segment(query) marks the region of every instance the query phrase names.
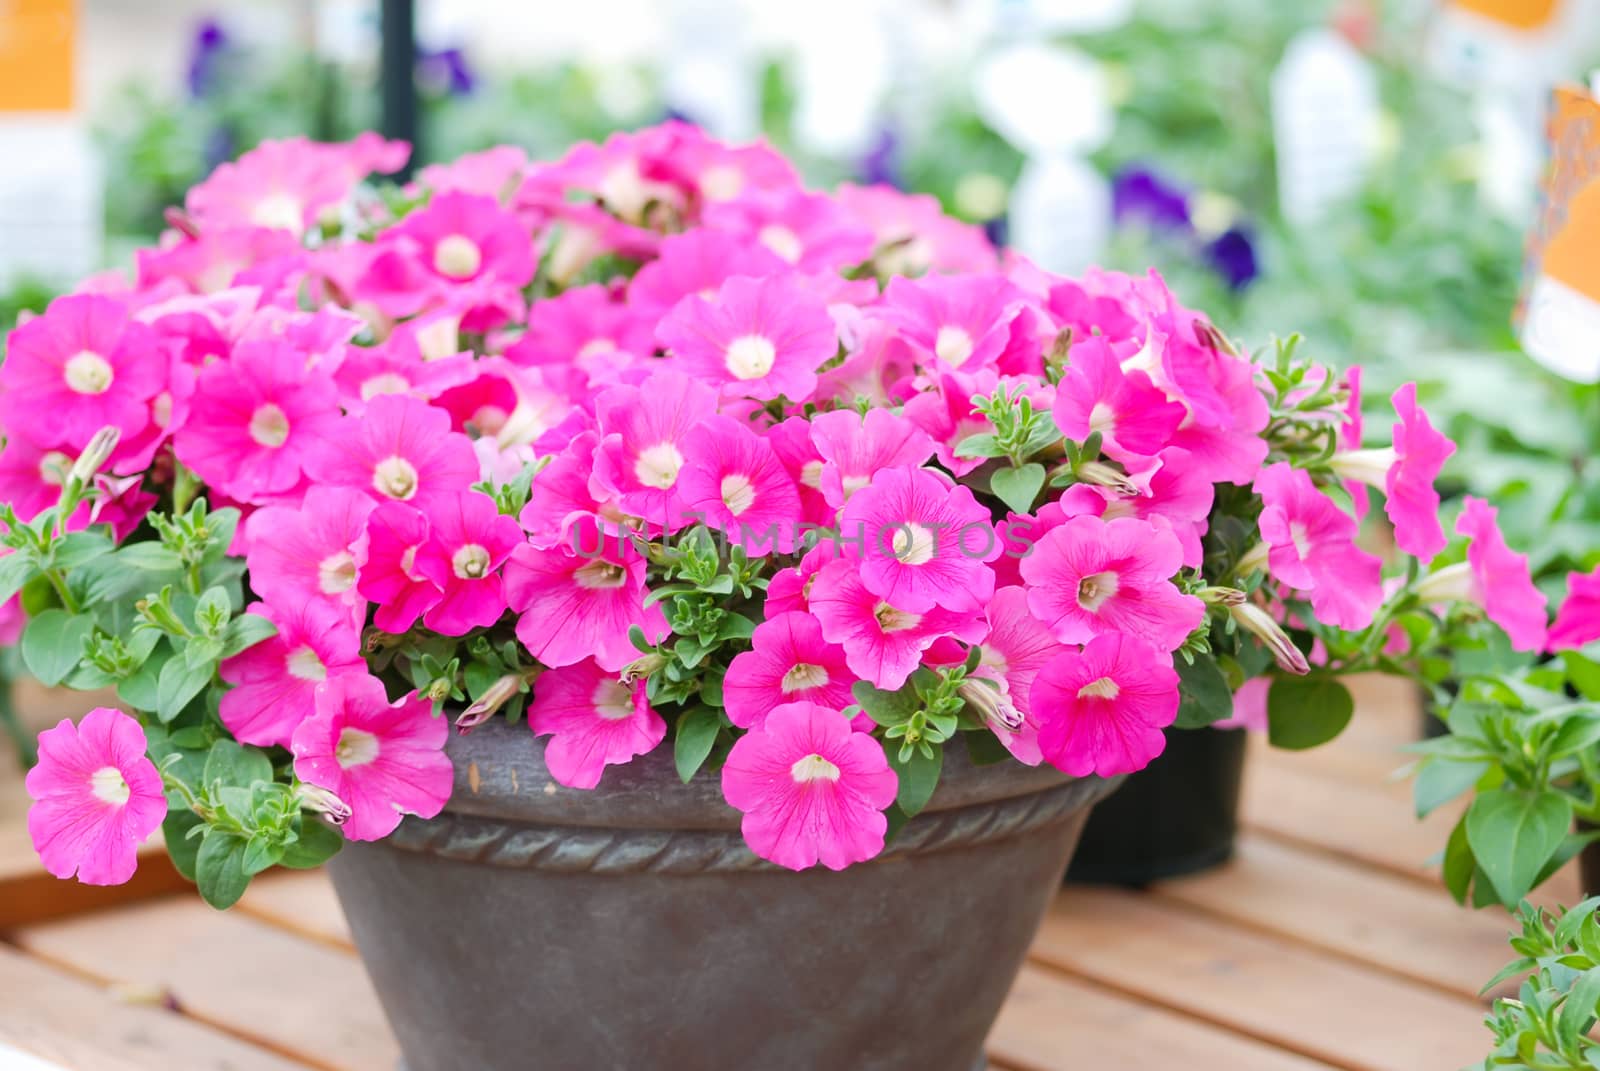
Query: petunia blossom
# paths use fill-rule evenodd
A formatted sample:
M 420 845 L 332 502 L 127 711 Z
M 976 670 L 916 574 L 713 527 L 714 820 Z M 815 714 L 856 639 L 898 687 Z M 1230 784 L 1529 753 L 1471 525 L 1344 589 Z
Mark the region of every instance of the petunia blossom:
M 948 636 L 968 642 L 982 640 L 986 627 L 977 609 L 958 611 L 937 606 L 922 614 L 897 607 L 869 590 L 862 581 L 856 562 L 846 559 L 825 564 L 812 579 L 808 599 L 810 610 L 821 624 L 824 637 L 844 648 L 848 667 L 857 677 L 889 691 L 900 688 L 921 663 L 922 654 L 939 639 Z
M 255 511 L 246 522 L 248 568 L 253 589 L 266 600 L 280 606 L 303 601 L 319 601 L 364 618 L 365 604 L 356 588 L 357 578 L 356 545 L 361 539 L 374 504 L 369 497 L 348 488 L 310 487 L 299 509 L 272 505 Z
M 1600 567 L 1589 573 L 1571 572 L 1568 576 L 1568 593 L 1558 610 L 1548 636 L 1548 649 L 1553 651 L 1580 648 L 1600 638 Z
M 727 416 L 717 415 L 703 421 L 683 438 L 684 465 L 677 482 L 683 505 L 710 526 L 756 555 L 792 551 L 801 537 L 799 529 L 800 501 L 797 486 L 770 443 L 743 424 Z
M 221 697 L 219 713 L 223 725 L 241 742 L 261 746 L 288 746 L 298 725 L 315 713 L 315 691 L 328 678 L 354 673 L 366 674 L 358 628 L 345 614 L 321 601 L 288 597 L 277 604 L 255 603 L 246 611 L 273 624 L 277 632 L 221 663 L 218 676 L 234 687 Z
M 683 441 L 691 429 L 715 412 L 716 394 L 702 383 L 678 372 L 661 369 L 637 386 L 616 386 L 600 394 L 595 403 L 596 416 L 602 437 L 592 461 L 594 482 L 615 497 L 624 511 L 671 529 L 678 526 L 682 503 L 678 483 L 684 462 Z
M 357 489 L 381 502 L 387 500 L 407 502 L 425 511 L 443 497 L 467 490 L 479 479 L 479 462 L 468 437 L 452 431 L 449 413 L 406 395 L 385 395 L 372 398 L 361 416 L 346 416 L 320 447 L 308 455 L 306 462 L 308 474 L 323 484 Z
M 1041 760 L 1038 739 L 1039 720 L 1032 714 L 1031 691 L 1039 669 L 1066 648 L 1043 629 L 1028 609 L 1026 591 L 1018 585 L 997 589 L 985 610 L 988 631 L 981 643 L 979 673 L 1000 683 L 1001 704 L 1012 706 L 1020 720 L 1020 728 L 990 721 L 989 727 L 1017 760 L 1036 766 Z
M 1032 713 L 1040 722 L 1039 746 L 1047 762 L 1072 776 L 1113 776 L 1141 770 L 1165 750 L 1165 730 L 1176 718 L 1180 699 L 1178 676 L 1168 655 L 1135 636 L 1110 632 L 1092 639 L 1079 651 L 1064 651 L 1039 669 L 1030 693 Z
M 597 787 L 607 765 L 626 763 L 653 750 L 665 738 L 666 723 L 647 703 L 644 680 L 627 686 L 590 659 L 544 671 L 533 685 L 533 696 L 528 708 L 528 723 L 535 736 L 552 735 L 543 755 L 552 778 L 567 787 L 587 790 Z
M 1052 412 L 1057 425 L 1065 437 L 1081 443 L 1097 431 L 1102 437 L 1104 451 L 1113 458 L 1125 462 L 1158 454 L 1170 442 L 1187 415 L 1183 406 L 1171 400 L 1141 370 L 1124 371 L 1108 343 L 1102 337 L 1090 337 L 1072 346 L 1068 370 L 1057 391 Z
M 850 496 L 868 484 L 875 473 L 885 469 L 923 465 L 934 452 L 934 442 L 928 434 L 907 418 L 886 409 L 874 408 L 862 416 L 852 411 L 838 410 L 816 414 L 809 423 L 811 438 L 822 461 L 818 476 L 818 487 L 828 504 L 836 509 L 843 507 Z
M 843 536 L 862 540 L 860 576 L 867 589 L 902 610 L 922 614 L 938 606 L 960 611 L 975 609 L 987 601 L 994 591 L 994 571 L 986 564 L 999 556 L 1001 549 L 989 513 L 965 486 L 954 486 L 928 469 L 904 467 L 880 470 L 846 505 L 840 520 Z
M 1264 505 L 1258 522 L 1262 538 L 1269 548 L 1268 567 L 1272 576 L 1290 587 L 1308 594 L 1317 619 L 1344 629 L 1359 630 L 1369 626 L 1383 598 L 1380 560 L 1356 546 L 1357 522 L 1314 486 L 1309 473 L 1281 462 L 1264 469 L 1254 483 Z
M 493 498 L 475 492 L 441 497 L 429 511 L 430 537 L 415 557 L 414 569 L 441 590 L 441 598 L 426 610 L 423 620 L 429 629 L 446 636 L 461 636 L 475 628 L 492 626 L 507 609 L 499 569 L 515 547 L 522 543 L 522 530 L 514 518 L 500 514 Z
M 1479 604 L 1490 619 L 1504 629 L 1516 651 L 1536 651 L 1544 648 L 1547 638 L 1546 597 L 1532 582 L 1528 558 L 1509 549 L 1497 523 L 1497 510 L 1484 501 L 1467 495 L 1455 529 L 1470 540 L 1467 551 L 1467 562 L 1449 566 L 1427 577 L 1416 587 L 1416 594 L 1425 604 L 1450 596 Z
M 777 275 L 756 279 L 741 276 L 728 279 L 711 298 L 691 297 L 677 305 L 657 328 L 657 337 L 685 373 L 719 388 L 723 395 L 769 400 L 784 396 L 797 402 L 808 399 L 817 386 L 817 369 L 838 352 L 838 339 L 834 322 L 825 305 L 797 276 Z
M 842 648 L 825 640 L 820 623 L 809 613 L 789 612 L 771 616 L 753 630 L 752 649 L 735 656 L 728 669 L 722 690 L 729 719 L 741 729 L 759 725 L 773 708 L 787 702 L 811 701 L 836 710 L 853 704 L 851 687 L 856 677 L 849 670 Z

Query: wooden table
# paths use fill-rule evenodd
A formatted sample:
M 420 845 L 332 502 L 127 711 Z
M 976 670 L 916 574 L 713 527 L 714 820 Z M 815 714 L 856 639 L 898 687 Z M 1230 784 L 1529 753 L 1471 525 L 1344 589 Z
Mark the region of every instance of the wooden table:
M 1417 713 L 1409 690 L 1362 681 L 1355 724 L 1336 745 L 1310 754 L 1252 753 L 1247 780 L 1245 831 L 1237 860 L 1222 870 L 1143 891 L 1072 888 L 1058 896 L 990 1041 L 995 1071 L 1181 1070 L 1188 1071 L 1449 1071 L 1480 1059 L 1488 1045 L 1478 987 L 1509 959 L 1504 914 L 1457 909 L 1424 862 L 1442 846 L 1453 814 L 1415 823 L 1395 748 L 1416 733 Z M 326 879 L 318 873 L 258 879 L 238 910 L 216 914 L 178 886 L 158 852 L 143 869 L 139 885 L 91 891 L 41 878 L 20 828 L 19 785 L 0 787 L 0 975 L 0 1068 L 10 1068 L 6 1045 L 75 1071 L 305 1071 L 391 1071 L 398 1053 Z M 1542 893 L 1549 902 L 1575 900 L 1575 877 L 1564 873 Z

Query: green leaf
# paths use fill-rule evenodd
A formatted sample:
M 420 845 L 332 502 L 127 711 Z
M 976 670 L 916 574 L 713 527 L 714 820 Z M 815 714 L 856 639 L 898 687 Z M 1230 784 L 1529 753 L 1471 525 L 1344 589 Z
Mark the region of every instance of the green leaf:
M 287 846 L 279 863 L 282 867 L 293 869 L 310 869 L 321 865 L 339 851 L 345 841 L 342 835 L 333 827 L 309 814 L 302 814 L 299 820 L 298 838 Z
M 57 568 L 69 571 L 87 564 L 113 550 L 115 545 L 109 536 L 96 531 L 79 531 L 68 534 L 55 544 L 51 560 Z
M 156 542 L 129 543 L 116 552 L 115 557 L 118 566 L 146 572 L 160 573 L 181 571 L 183 564 L 182 560 L 177 553 Z
M 1579 931 L 1586 920 L 1592 916 L 1597 906 L 1600 906 L 1600 896 L 1588 898 L 1566 911 L 1552 932 L 1552 938 L 1555 945 L 1560 948 L 1571 946 L 1577 942 Z
M 255 614 L 247 613 L 232 619 L 223 634 L 222 641 L 221 658 L 230 658 L 255 645 L 277 634 L 277 628 L 270 620 Z
M 196 859 L 200 844 L 200 836 L 189 836 L 190 831 L 204 823 L 193 811 L 185 809 L 172 809 L 161 824 L 167 852 L 174 866 L 185 879 L 194 882 L 196 875 Z
M 155 712 L 163 723 L 172 721 L 214 678 L 216 667 L 214 663 L 207 662 L 197 666 L 190 666 L 185 658 L 172 657 L 162 666 L 157 678 Z
M 1478 866 L 1467 838 L 1465 814 L 1452 829 L 1444 853 L 1442 867 L 1442 876 L 1447 889 L 1458 904 L 1466 904 L 1470 883 Z
M 21 641 L 22 656 L 29 671 L 39 682 L 47 686 L 58 685 L 78 663 L 83 655 L 85 643 L 93 628 L 93 618 L 86 614 L 74 615 L 63 609 L 51 609 L 41 613 L 29 621 Z
M 1000 468 L 990 475 L 990 490 L 1015 513 L 1030 513 L 1038 494 L 1045 482 L 1046 472 L 1043 466 L 1037 463 L 1029 463 L 1016 468 Z
M 888 727 L 905 723 L 921 708 L 921 702 L 915 694 L 904 689 L 896 692 L 882 690 L 865 681 L 857 681 L 852 687 L 852 695 L 863 710 L 878 725 Z
M 1563 651 L 1561 655 L 1566 671 L 1568 680 L 1587 700 L 1600 700 L 1600 665 L 1576 651 Z
M 974 765 L 983 766 L 1003 762 L 1011 758 L 1011 754 L 994 734 L 986 729 L 962 733 L 962 737 L 967 746 L 969 756 Z
M 980 433 L 969 436 L 958 443 L 955 449 L 955 456 L 959 458 L 981 458 L 1002 456 L 1004 452 L 1000 447 L 994 433 Z
M 1537 793 L 1514 789 L 1495 789 L 1482 793 L 1474 800 L 1465 817 L 1466 837 L 1480 868 L 1489 879 L 1502 904 L 1514 906 L 1530 891 L 1544 866 L 1561 845 L 1572 823 L 1572 806 L 1566 796 L 1552 790 Z
M 1436 758 L 1430 758 L 1423 761 L 1418 767 L 1413 788 L 1414 807 L 1418 818 L 1424 818 L 1439 806 L 1455 798 L 1476 784 L 1491 765 L 1484 761 L 1467 762 Z
M 1192 663 L 1185 664 L 1177 659 L 1181 701 L 1174 727 L 1180 729 L 1197 729 L 1207 727 L 1218 721 L 1231 717 L 1233 713 L 1233 694 L 1226 678 L 1214 658 L 1199 654 Z
M 251 837 L 246 844 L 241 863 L 244 874 L 249 878 L 277 864 L 284 854 L 284 848 L 271 837 L 266 835 L 257 835 Z
M 692 780 L 710 754 L 724 723 L 724 719 L 719 712 L 706 707 L 695 707 L 678 718 L 674 742 L 674 760 L 680 778 L 685 784 Z
M 1600 717 L 1596 717 L 1589 713 L 1574 714 L 1566 720 L 1550 742 L 1548 755 L 1553 759 L 1574 755 L 1587 750 L 1600 742 Z
M 909 759 L 902 763 L 899 758 L 899 747 L 886 743 L 885 754 L 899 781 L 899 788 L 896 803 L 906 816 L 913 817 L 925 807 L 936 788 L 942 768 L 943 748 L 936 747 L 931 750 L 931 758 L 919 750 L 913 750 Z
M 206 832 L 197 853 L 195 863 L 195 878 L 199 893 L 208 904 L 219 910 L 233 906 L 243 894 L 250 880 L 244 865 L 247 842 L 241 837 L 212 828 Z
M 1338 736 L 1350 721 L 1354 708 L 1353 699 L 1343 684 L 1330 676 L 1278 678 L 1271 685 L 1268 696 L 1269 741 L 1273 746 L 1290 750 L 1302 750 L 1318 746 Z
M 1595 1020 L 1597 1005 L 1600 1005 L 1600 968 L 1594 968 L 1584 973 L 1571 988 L 1559 1014 L 1557 1022 L 1557 1034 L 1567 1048 L 1576 1048 L 1580 1036 L 1586 1033 Z
M 0 603 L 8 601 L 19 592 L 28 581 L 38 574 L 37 564 L 28 553 L 16 552 L 0 558 Z
M 159 676 L 168 661 L 173 657 L 169 647 L 163 645 L 149 654 L 140 669 L 117 686 L 117 694 L 120 700 L 137 710 L 154 713 L 158 705 L 158 684 Z M 161 634 L 152 632 L 158 640 L 162 639 Z
M 241 744 L 231 739 L 218 739 L 211 747 L 207 755 L 202 777 L 206 786 L 218 784 L 248 789 L 259 782 L 271 782 L 274 778 L 272 763 L 265 753 L 257 748 Z

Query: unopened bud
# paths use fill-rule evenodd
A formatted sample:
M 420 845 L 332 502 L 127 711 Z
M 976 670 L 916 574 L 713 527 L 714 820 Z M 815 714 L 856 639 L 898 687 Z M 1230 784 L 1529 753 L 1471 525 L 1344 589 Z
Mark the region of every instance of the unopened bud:
M 1266 572 L 1269 564 L 1270 547 L 1264 542 L 1258 542 L 1238 560 L 1234 574 L 1241 578 L 1247 578 L 1257 572 Z
M 1074 471 L 1076 478 L 1082 482 L 1110 488 L 1125 497 L 1141 497 L 1146 493 L 1126 475 L 1110 465 L 1099 461 L 1086 461 L 1077 465 Z
M 1238 625 L 1266 645 L 1278 666 L 1286 672 L 1298 675 L 1306 675 L 1309 671 L 1309 664 L 1305 656 L 1293 643 L 1280 624 L 1256 604 L 1247 602 L 1229 607 L 1229 614 Z
M 329 790 L 302 782 L 296 786 L 295 797 L 301 808 L 322 815 L 333 825 L 339 826 L 348 821 L 352 813 L 351 806 Z
M 639 680 L 645 679 L 665 666 L 667 661 L 665 657 L 656 653 L 645 655 L 631 663 L 622 671 L 619 677 L 620 683 L 626 686 L 631 686 Z
M 1203 320 L 1195 320 L 1194 328 L 1198 341 L 1216 351 L 1226 355 L 1235 357 L 1239 356 L 1239 351 L 1225 335 L 1211 324 Z
M 1200 590 L 1195 595 L 1208 605 L 1230 607 L 1244 604 L 1247 598 L 1244 592 L 1236 588 L 1209 586 Z
M 1412 593 L 1421 605 L 1430 606 L 1453 602 L 1477 602 L 1475 595 L 1477 587 L 1470 564 L 1465 561 L 1446 566 L 1422 578 L 1413 585 Z
M 1397 462 L 1397 454 L 1393 447 L 1380 448 L 1345 451 L 1334 454 L 1328 461 L 1329 468 L 1342 479 L 1355 481 L 1385 491 L 1388 476 Z
M 174 207 L 167 207 L 163 214 L 164 221 L 171 227 L 191 239 L 197 239 L 201 236 L 198 226 L 192 218 L 181 209 Z
M 81 487 L 90 484 L 101 467 L 106 463 L 120 438 L 121 432 L 116 426 L 108 425 L 98 430 L 91 438 L 70 469 L 68 475 L 69 481 L 76 481 Z
M 454 723 L 456 727 L 463 735 L 492 717 L 506 702 L 520 693 L 525 678 L 520 674 L 507 674 L 494 681 L 480 698 L 467 707 Z
M 992 728 L 1002 729 L 1008 733 L 1020 732 L 1026 722 L 1024 716 L 997 688 L 981 679 L 968 678 L 958 686 L 957 694 L 978 713 L 984 722 Z

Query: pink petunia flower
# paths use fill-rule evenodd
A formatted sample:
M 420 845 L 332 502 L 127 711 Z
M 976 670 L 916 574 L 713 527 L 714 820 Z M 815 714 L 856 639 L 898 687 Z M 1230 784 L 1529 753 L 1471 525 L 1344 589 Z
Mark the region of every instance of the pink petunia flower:
M 628 302 L 646 322 L 657 323 L 690 294 L 708 298 L 715 294 L 725 281 L 735 276 L 764 277 L 785 272 L 789 267 L 782 259 L 761 246 L 752 244 L 734 235 L 702 228 L 669 237 L 661 242 L 659 257 L 642 267 L 629 285 Z
M 150 421 L 150 400 L 167 385 L 169 360 L 156 334 L 148 326 L 131 320 L 129 307 L 120 299 L 96 295 L 74 295 L 55 299 L 45 313 L 19 325 L 7 338 L 4 364 L 0 364 L 0 422 L 12 436 L 23 438 L 41 448 L 63 447 L 76 453 L 104 426 L 115 426 L 126 440 L 136 437 Z
M 430 527 L 426 514 L 405 503 L 392 501 L 378 505 L 368 517 L 363 536 L 356 546 L 358 570 L 357 593 L 375 604 L 374 624 L 381 630 L 394 634 L 404 633 L 426 612 L 439 602 L 444 593 L 418 568 L 417 559 L 430 539 Z
M 792 612 L 774 615 L 756 627 L 752 638 L 753 650 L 736 655 L 729 667 L 724 684 L 724 698 L 729 719 L 742 729 L 759 725 L 773 707 L 790 702 L 814 702 L 834 710 L 853 705 L 851 687 L 855 679 L 846 662 L 843 649 L 825 640 L 820 623 L 808 613 Z
M 728 804 L 745 813 L 741 826 L 746 842 L 756 854 L 791 870 L 802 870 L 820 863 L 834 871 L 875 857 L 882 851 L 888 823 L 883 811 L 895 801 L 899 783 L 876 739 L 856 731 L 839 711 L 807 701 L 778 705 L 760 726 L 740 737 L 730 752 L 722 774 L 722 789 Z
M 255 603 L 246 611 L 267 620 L 277 628 L 277 633 L 220 664 L 219 676 L 234 687 L 221 698 L 219 712 L 223 724 L 240 742 L 261 746 L 288 746 L 298 725 L 315 713 L 315 691 L 321 683 L 335 676 L 366 673 L 357 624 L 346 615 L 319 601 L 290 598 L 277 604 Z
M 1171 440 L 1187 415 L 1183 406 L 1172 401 L 1140 370 L 1124 372 L 1104 338 L 1090 337 L 1072 346 L 1069 369 L 1057 392 L 1053 412 L 1057 426 L 1067 438 L 1081 443 L 1096 431 L 1102 435 L 1104 453 L 1124 463 L 1158 454 Z
M 955 451 L 962 441 L 975 434 L 994 432 L 993 425 L 972 404 L 973 395 L 990 393 L 999 382 L 992 373 L 984 372 L 971 375 L 945 372 L 934 378 L 932 389 L 920 391 L 907 400 L 903 410 L 905 418 L 920 427 L 934 439 L 937 458 L 945 468 L 959 478 L 984 464 L 985 458 L 958 457 Z
M 1042 758 L 1038 742 L 1039 721 L 1032 713 L 1031 690 L 1040 668 L 1066 649 L 1044 630 L 1028 609 L 1026 591 L 1018 585 L 998 589 L 985 610 L 988 632 L 981 644 L 980 672 L 1001 683 L 1003 702 L 1013 707 L 1022 720 L 1022 728 L 1013 730 L 1002 724 L 990 723 L 989 727 L 1017 760 L 1036 766 Z
M 1588 574 L 1573 572 L 1568 574 L 1568 594 L 1558 610 L 1548 636 L 1548 649 L 1554 651 L 1579 648 L 1600 638 L 1600 567 Z
M 543 550 L 526 544 L 515 548 L 504 567 L 504 592 L 511 609 L 521 615 L 515 633 L 531 655 L 547 666 L 568 666 L 592 657 L 608 671 L 619 671 L 639 655 L 627 637 L 631 626 L 639 625 L 653 644 L 669 631 L 659 603 L 644 606 L 646 563 L 631 542 L 590 523 L 575 525 L 571 543 Z
M 952 369 L 974 369 L 992 366 L 1010 341 L 1010 324 L 1024 303 L 1024 295 L 1005 279 L 987 276 L 933 276 L 913 281 L 899 277 L 891 279 L 882 299 L 881 314 L 899 327 L 902 336 L 929 363 Z
M 266 502 L 295 488 L 315 457 L 345 447 L 328 444 L 338 427 L 339 414 L 334 383 L 323 373 L 306 370 L 304 357 L 283 342 L 253 342 L 240 345 L 230 360 L 209 365 L 200 376 L 189 420 L 175 435 L 174 448 L 180 460 L 213 487 L 230 498 L 247 503 Z
M 477 374 L 476 364 L 470 353 L 460 353 L 433 360 L 422 358 L 415 335 L 397 334 L 378 347 L 347 347 L 334 375 L 342 403 L 348 412 L 359 413 L 373 397 L 394 394 L 405 394 L 427 401 L 444 392 L 471 382 Z
M 847 664 L 856 676 L 888 691 L 900 688 L 920 664 L 923 653 L 942 637 L 948 636 L 971 643 L 981 640 L 987 628 L 977 610 L 959 611 L 937 606 L 922 614 L 898 608 L 866 588 L 853 561 L 839 560 L 823 566 L 812 579 L 808 598 L 809 608 L 821 624 L 824 638 L 844 648 Z
M 1315 487 L 1308 472 L 1281 462 L 1264 469 L 1254 483 L 1264 503 L 1258 523 L 1263 540 L 1269 547 L 1268 567 L 1272 576 L 1290 587 L 1309 594 L 1314 612 L 1321 621 L 1344 629 L 1359 630 L 1369 626 L 1383 598 L 1380 560 L 1355 546 L 1358 523 Z
M 984 272 L 996 269 L 998 257 L 982 229 L 946 216 L 936 198 L 926 194 L 909 194 L 887 185 L 859 186 L 847 183 L 840 185 L 835 195 L 841 207 L 862 225 L 873 231 L 877 243 L 875 255 L 880 271 L 911 277 L 929 271 L 956 272 Z
M 299 509 L 271 506 L 255 511 L 245 524 L 248 543 L 247 561 L 252 587 L 265 600 L 280 607 L 312 600 L 336 607 L 359 620 L 365 617 L 365 603 L 357 589 L 356 545 L 362 538 L 374 502 L 366 496 L 350 489 L 315 486 L 308 490 Z
M 809 423 L 811 438 L 822 461 L 818 476 L 818 486 L 829 506 L 838 509 L 857 491 L 865 487 L 880 470 L 905 466 L 916 467 L 923 465 L 934 452 L 934 442 L 928 434 L 905 417 L 885 409 L 873 408 L 862 416 L 851 410 L 839 410 L 816 414 Z
M 590 659 L 544 671 L 535 683 L 528 711 L 528 724 L 536 736 L 552 735 L 543 757 L 554 780 L 568 787 L 587 790 L 597 787 L 607 765 L 623 764 L 654 749 L 665 737 L 666 723 L 647 703 L 644 680 L 627 686 Z
M 342 828 L 346 839 L 364 841 L 378 840 L 392 833 L 406 813 L 429 819 L 439 814 L 451 795 L 454 769 L 444 750 L 449 728 L 447 720 L 433 714 L 431 700 L 413 693 L 391 704 L 381 681 L 367 675 L 349 674 L 331 678 L 316 690 L 316 713 L 301 723 L 292 736 L 295 775 L 303 781 L 328 790 L 351 808 L 351 816 Z
M 1255 677 L 1244 682 L 1235 692 L 1233 698 L 1233 716 L 1214 723 L 1212 727 L 1219 730 L 1241 729 L 1258 733 L 1267 732 L 1269 727 L 1267 702 L 1271 681 L 1270 677 Z
M 952 485 L 929 470 L 904 467 L 880 470 L 847 504 L 840 519 L 844 536 L 863 540 L 860 575 L 865 588 L 902 610 L 921 614 L 940 606 L 958 611 L 977 609 L 994 593 L 994 572 L 986 563 L 998 558 L 1001 548 L 988 512 L 964 485 Z
M 1545 647 L 1547 636 L 1546 598 L 1533 583 L 1527 557 L 1510 550 L 1498 526 L 1496 509 L 1483 501 L 1467 495 L 1455 529 L 1469 539 L 1466 562 L 1444 568 L 1420 581 L 1415 592 L 1425 604 L 1452 598 L 1474 602 L 1507 633 L 1516 651 L 1538 651 Z
M 468 437 L 451 431 L 449 413 L 402 394 L 373 397 L 362 416 L 345 416 L 325 443 L 306 457 L 307 472 L 320 483 L 357 489 L 381 502 L 387 500 L 407 502 L 425 511 L 443 497 L 467 490 L 479 479 L 479 462 Z
M 453 191 L 436 195 L 427 206 L 407 215 L 401 223 L 383 234 L 386 240 L 407 239 L 416 244 L 419 260 L 431 272 L 450 284 L 463 284 L 485 279 L 520 289 L 531 280 L 535 269 L 533 243 L 523 224 L 492 197 Z
M 1128 473 L 1128 479 L 1143 492 L 1134 496 L 1121 496 L 1114 489 L 1080 482 L 1067 488 L 1058 503 L 1064 517 L 1091 514 L 1110 521 L 1119 517 L 1137 517 L 1168 528 L 1179 538 L 1184 550 L 1183 565 L 1199 569 L 1203 556 L 1202 539 L 1207 530 L 1209 516 L 1214 499 L 1214 487 L 1185 451 L 1173 446 L 1161 451 L 1148 468 Z
M 797 487 L 770 444 L 745 425 L 720 413 L 703 421 L 683 438 L 684 464 L 677 483 L 684 507 L 698 515 L 705 523 L 756 555 L 791 552 L 802 535 L 799 531 L 800 503 Z
M 414 568 L 443 592 L 441 598 L 424 613 L 426 627 L 445 636 L 460 636 L 475 628 L 492 626 L 507 609 L 499 569 L 515 547 L 523 542 L 521 529 L 515 519 L 499 513 L 495 501 L 483 493 L 471 492 L 441 498 L 429 508 L 430 540 L 415 557 Z
M 410 148 L 401 142 L 389 142 L 369 132 L 346 144 L 318 143 L 299 137 L 263 142 L 233 162 L 220 164 L 210 177 L 190 190 L 186 200 L 187 213 L 203 228 L 247 226 L 286 229 L 298 233 L 310 227 L 322 211 L 347 197 L 354 187 L 371 172 L 392 172 L 404 164 Z
M 704 385 L 677 372 L 665 370 L 654 373 L 637 387 L 617 386 L 599 395 L 594 405 L 602 437 L 593 459 L 593 481 L 616 498 L 624 512 L 653 521 L 670 531 L 681 525 L 681 494 L 678 485 L 684 462 L 683 443 L 690 430 L 715 412 L 715 394 Z
M 834 322 L 823 302 L 794 275 L 782 274 L 756 279 L 737 277 L 726 280 L 712 298 L 690 297 L 676 306 L 657 328 L 657 337 L 687 374 L 719 387 L 724 397 L 748 397 L 769 401 L 782 396 L 795 401 L 807 400 L 816 388 L 819 366 L 837 354 L 838 338 Z
M 519 365 L 576 365 L 590 370 L 602 361 L 626 356 L 647 357 L 654 353 L 653 326 L 626 304 L 619 302 L 608 287 L 598 284 L 571 288 L 554 297 L 535 302 L 530 309 L 526 332 L 505 351 L 507 359 Z
M 1046 761 L 1071 776 L 1113 776 L 1143 769 L 1165 749 L 1164 729 L 1175 721 L 1179 704 L 1179 680 L 1167 654 L 1132 635 L 1109 633 L 1092 638 L 1081 651 L 1062 652 L 1039 670 L 1031 691 L 1032 714 L 1040 721 L 1039 744 Z
M 112 885 L 127 882 L 137 867 L 137 847 L 160 826 L 168 810 L 160 773 L 146 756 L 146 736 L 138 721 L 119 711 L 101 706 L 90 711 L 76 726 L 67 718 L 39 735 L 39 762 L 26 774 L 25 787 L 32 800 L 27 822 L 31 840 L 46 869 L 57 878 L 77 877 L 83 884 Z
M 1040 536 L 1032 553 L 1021 560 L 1020 567 L 1032 613 L 1063 643 L 1084 643 L 1106 633 L 1127 633 L 1164 652 L 1178 649 L 1205 618 L 1205 605 L 1197 598 L 1181 593 L 1171 579 L 1182 567 L 1183 551 L 1178 539 L 1168 530 L 1132 517 L 1106 521 L 1090 515 L 1070 519 Z

